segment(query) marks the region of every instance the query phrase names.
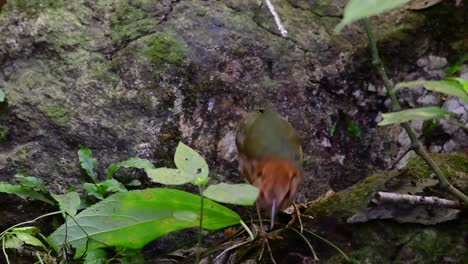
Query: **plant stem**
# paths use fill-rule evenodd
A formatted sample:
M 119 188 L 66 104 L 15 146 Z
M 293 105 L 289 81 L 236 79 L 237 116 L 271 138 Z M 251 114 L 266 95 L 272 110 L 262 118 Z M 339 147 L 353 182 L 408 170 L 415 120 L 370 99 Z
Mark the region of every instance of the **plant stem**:
M 200 208 L 200 218 L 199 225 L 198 244 L 198 248 L 196 256 L 195 264 L 198 264 L 200 261 L 201 250 L 202 238 L 202 232 L 203 216 L 204 198 L 203 194 L 204 186 L 199 186 L 199 192 L 201 197 Z
M 449 183 L 447 179 L 438 166 L 432 159 L 419 141 L 413 129 L 407 121 L 400 124 L 405 130 L 411 141 L 411 147 L 426 163 L 434 172 L 439 180 L 440 187 L 450 193 L 454 196 L 461 200 L 466 204 L 468 204 L 468 197 Z M 372 55 L 372 63 L 375 67 L 379 76 L 382 80 L 392 103 L 392 110 L 397 111 L 401 110 L 401 106 L 396 96 L 396 92 L 387 75 L 383 64 L 379 55 L 375 38 L 368 18 L 364 18 L 364 26 L 367 33 Z

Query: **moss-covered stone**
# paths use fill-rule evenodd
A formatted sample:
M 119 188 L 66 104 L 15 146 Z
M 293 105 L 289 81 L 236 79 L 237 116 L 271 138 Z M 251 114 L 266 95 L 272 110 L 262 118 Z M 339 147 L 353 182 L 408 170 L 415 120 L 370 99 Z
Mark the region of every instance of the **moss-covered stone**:
M 354 225 L 345 224 L 345 220 L 365 206 L 371 193 L 380 190 L 385 190 L 390 179 L 401 177 L 416 181 L 433 177 L 431 169 L 418 157 L 411 160 L 403 170 L 376 174 L 345 190 L 327 197 L 311 205 L 306 213 L 314 215 L 319 221 L 311 229 L 327 230 L 325 237 L 337 235 L 330 231 L 339 229 L 342 234 L 348 234 L 342 240 L 353 241 L 352 244 L 342 245 L 348 255 L 362 263 L 444 263 L 448 258 L 455 263 L 465 263 L 468 258 L 468 251 L 464 245 L 464 239 L 468 234 L 468 223 L 463 216 L 458 220 L 428 227 L 416 224 L 401 224 L 387 220 L 376 220 Z M 457 183 L 466 181 L 468 168 L 468 158 L 462 154 L 433 154 L 432 157 L 446 174 L 451 182 Z M 343 256 L 338 254 L 326 260 L 325 263 L 345 263 Z M 325 225 L 330 227 L 321 227 Z
M 168 33 L 158 33 L 149 39 L 148 47 L 145 52 L 150 57 L 152 64 L 157 64 L 162 61 L 167 62 L 173 64 L 180 63 L 185 57 L 185 51 L 183 47 L 179 44 L 173 36 Z
M 71 118 L 75 117 L 76 113 L 70 110 L 63 107 L 57 106 L 51 106 L 47 108 L 47 116 L 56 124 L 60 126 L 64 126 L 68 124 Z
M 133 1 L 123 0 L 119 0 L 114 2 L 115 10 L 111 18 L 112 24 L 112 40 L 117 46 L 121 46 L 139 37 L 155 31 L 157 27 L 157 21 L 153 16 L 149 16 L 148 7 L 152 1 L 142 0 Z

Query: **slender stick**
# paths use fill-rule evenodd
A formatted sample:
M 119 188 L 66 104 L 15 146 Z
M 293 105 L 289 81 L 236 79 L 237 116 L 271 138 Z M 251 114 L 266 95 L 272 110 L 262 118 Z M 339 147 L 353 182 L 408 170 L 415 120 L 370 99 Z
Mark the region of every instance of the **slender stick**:
M 286 37 L 288 33 L 281 21 L 281 20 L 278 14 L 275 9 L 274 5 L 272 4 L 270 0 L 265 0 L 266 3 L 270 11 L 273 16 L 278 28 L 280 32 L 283 37 Z
M 468 197 L 449 183 L 447 179 L 438 166 L 432 159 L 419 141 L 413 129 L 407 121 L 400 124 L 405 130 L 411 141 L 411 147 L 431 168 L 439 180 L 440 187 L 459 199 L 468 205 Z M 376 69 L 379 76 L 382 80 L 392 103 L 392 111 L 398 111 L 402 109 L 396 95 L 396 93 L 386 73 L 384 66 L 378 53 L 378 51 L 375 38 L 368 18 L 364 18 L 364 26 L 367 33 L 372 55 L 372 62 Z
M 382 192 L 377 192 L 372 199 L 375 204 L 390 203 L 400 203 L 416 205 L 431 205 L 440 207 L 444 207 L 457 209 L 461 209 L 463 206 L 461 202 L 457 201 L 449 200 L 433 196 L 423 196 L 403 194 L 398 193 Z

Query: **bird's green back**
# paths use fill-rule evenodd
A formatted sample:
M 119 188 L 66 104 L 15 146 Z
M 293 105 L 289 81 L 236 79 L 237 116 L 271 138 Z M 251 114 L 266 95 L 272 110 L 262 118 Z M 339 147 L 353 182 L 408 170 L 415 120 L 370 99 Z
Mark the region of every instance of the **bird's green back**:
M 299 137 L 293 127 L 275 111 L 270 109 L 267 109 L 262 112 L 254 112 L 250 113 L 240 121 L 236 138 L 236 142 L 239 152 L 243 153 L 248 159 L 255 160 L 260 160 L 270 158 L 282 158 L 291 160 L 301 166 L 302 160 L 302 151 Z

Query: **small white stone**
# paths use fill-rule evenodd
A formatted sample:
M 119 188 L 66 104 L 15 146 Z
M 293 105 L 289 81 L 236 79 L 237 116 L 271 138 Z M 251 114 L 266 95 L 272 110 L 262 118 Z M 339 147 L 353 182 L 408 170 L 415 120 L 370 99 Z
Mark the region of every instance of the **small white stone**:
M 446 152 L 451 152 L 456 149 L 458 145 L 454 140 L 450 139 L 450 140 L 446 142 L 443 146 L 443 150 Z
M 237 151 L 235 143 L 235 135 L 234 131 L 228 131 L 221 139 L 217 144 L 218 154 L 218 156 L 225 160 L 230 162 L 234 162 L 236 158 Z
M 327 137 L 323 137 L 321 140 L 321 142 L 319 144 L 320 146 L 325 147 L 331 147 L 331 144 L 328 138 Z
M 431 93 L 429 93 L 425 95 L 419 98 L 418 98 L 417 102 L 422 105 L 424 106 L 435 105 L 438 103 L 438 97 Z
M 332 161 L 337 162 L 342 165 L 344 165 L 344 160 L 346 156 L 345 155 L 341 155 L 337 154 L 331 157 L 331 159 Z
M 431 145 L 429 149 L 431 151 L 429 152 L 436 153 L 440 153 L 442 149 L 442 147 L 438 145 Z

